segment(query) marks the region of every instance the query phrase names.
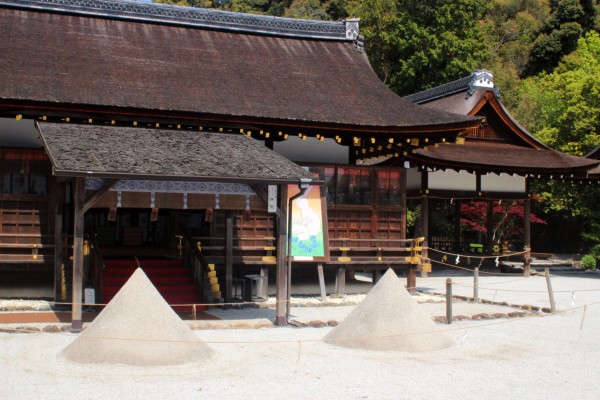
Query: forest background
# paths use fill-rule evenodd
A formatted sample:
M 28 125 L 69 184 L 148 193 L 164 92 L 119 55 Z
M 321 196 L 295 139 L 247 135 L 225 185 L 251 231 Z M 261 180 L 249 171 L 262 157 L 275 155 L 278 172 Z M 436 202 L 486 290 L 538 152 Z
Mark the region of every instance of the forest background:
M 583 157 L 600 145 L 600 6 L 596 0 L 155 0 L 163 3 L 287 17 L 320 20 L 342 20 L 348 18 L 360 18 L 360 32 L 364 37 L 367 54 L 375 71 L 385 84 L 401 96 L 407 95 L 467 76 L 475 70 L 484 68 L 493 72 L 495 85 L 500 89 L 503 103 L 516 119 L 535 136 L 553 149 Z M 532 190 L 538 200 L 532 208 L 541 222 L 532 226 L 532 246 L 534 250 L 542 251 L 592 254 L 600 263 L 600 186 L 596 181 L 591 184 L 554 182 L 534 184 Z M 505 221 L 509 212 L 514 226 L 518 226 L 519 208 L 516 204 L 516 208 L 498 207 L 498 221 Z M 465 211 L 463 229 L 481 229 L 473 225 L 472 207 Z

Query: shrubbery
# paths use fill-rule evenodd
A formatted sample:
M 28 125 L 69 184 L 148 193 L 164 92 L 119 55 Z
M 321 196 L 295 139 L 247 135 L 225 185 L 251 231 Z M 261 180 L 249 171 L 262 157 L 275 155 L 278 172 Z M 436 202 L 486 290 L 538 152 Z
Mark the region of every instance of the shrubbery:
M 586 270 L 595 270 L 596 268 L 596 258 L 589 254 L 583 257 L 581 261 L 582 268 Z

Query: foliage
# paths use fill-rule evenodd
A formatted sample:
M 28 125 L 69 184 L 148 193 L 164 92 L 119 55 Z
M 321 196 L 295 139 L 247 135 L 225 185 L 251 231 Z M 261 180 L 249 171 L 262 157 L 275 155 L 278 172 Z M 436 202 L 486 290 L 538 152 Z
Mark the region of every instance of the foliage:
M 554 149 L 577 155 L 584 155 L 600 144 L 600 35 L 596 32 L 592 31 L 578 41 L 577 51 L 565 57 L 553 73 L 541 75 L 523 80 L 521 87 L 521 96 L 524 107 L 520 107 L 515 110 L 520 120 L 541 140 Z
M 518 85 L 521 77 L 524 73 L 527 66 L 530 52 L 533 45 L 533 39 L 544 24 L 550 13 L 549 0 L 497 0 L 491 2 L 488 12 L 481 23 L 485 41 L 489 54 L 489 60 L 485 65 L 486 69 L 493 71 L 495 84 L 502 89 L 503 103 L 510 108 L 516 105 Z
M 461 77 L 480 67 L 487 54 L 485 45 L 482 41 L 478 22 L 486 10 L 487 0 L 456 0 L 451 2 L 443 0 L 371 0 L 354 3 L 349 10 L 349 14 L 361 18 L 361 32 L 365 37 L 365 46 L 373 67 L 383 81 L 400 95 L 405 95 Z
M 595 270 L 596 268 L 596 258 L 589 254 L 583 257 L 581 261 L 582 268 L 586 270 Z
M 533 75 L 543 72 L 551 72 L 558 64 L 564 55 L 571 53 L 577 46 L 577 41 L 584 33 L 593 28 L 597 15 L 597 5 L 595 0 L 550 0 L 551 14 L 540 29 L 531 49 L 527 70 L 527 75 Z
M 513 241 L 522 236 L 523 232 L 524 209 L 523 200 L 514 200 L 512 201 L 492 201 L 493 229 L 490 233 L 486 224 L 488 212 L 488 203 L 482 201 L 466 202 L 461 204 L 461 227 L 467 232 L 480 232 L 486 236 L 491 235 L 491 242 L 499 245 L 505 241 Z M 530 218 L 531 224 L 544 224 L 547 223 L 531 212 Z M 533 200 L 539 200 L 537 197 Z

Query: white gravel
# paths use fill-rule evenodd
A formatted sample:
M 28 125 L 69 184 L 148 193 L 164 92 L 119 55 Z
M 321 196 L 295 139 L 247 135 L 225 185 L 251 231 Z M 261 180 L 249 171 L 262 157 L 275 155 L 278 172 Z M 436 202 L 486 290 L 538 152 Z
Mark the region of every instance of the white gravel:
M 0 333 L 0 399 L 196 399 L 491 399 L 599 399 L 600 383 L 597 361 L 600 356 L 600 280 L 593 277 L 553 278 L 560 312 L 554 315 L 492 320 L 466 320 L 443 326 L 458 344 L 443 350 L 415 353 L 396 351 L 376 351 L 337 347 L 321 341 L 332 328 L 211 329 L 194 331 L 202 341 L 216 351 L 211 361 L 171 366 L 150 367 L 98 364 L 79 364 L 62 359 L 57 355 L 77 337 L 68 333 L 34 333 L 30 334 Z M 538 298 L 539 293 L 522 292 L 518 303 L 546 306 L 547 296 Z M 506 278 L 498 278 L 499 287 L 517 290 L 526 287 L 523 281 L 508 284 Z M 419 281 L 435 291 L 444 282 L 435 278 Z M 543 283 L 532 278 L 528 286 L 535 288 Z M 484 281 L 491 289 L 494 280 L 490 278 Z M 515 297 L 517 292 L 504 292 L 507 297 Z M 330 307 L 323 307 L 319 312 L 326 315 Z M 575 303 L 569 290 L 577 291 Z

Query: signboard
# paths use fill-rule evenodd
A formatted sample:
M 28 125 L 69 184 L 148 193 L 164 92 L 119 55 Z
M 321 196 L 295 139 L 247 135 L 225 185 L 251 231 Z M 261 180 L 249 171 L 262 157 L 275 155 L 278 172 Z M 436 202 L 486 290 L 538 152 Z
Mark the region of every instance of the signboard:
M 293 200 L 291 211 L 291 249 L 290 253 L 294 261 L 321 262 L 325 262 L 329 260 L 329 253 L 326 210 L 325 200 L 322 195 L 320 186 L 310 186 L 303 195 Z M 288 199 L 298 194 L 300 190 L 297 185 L 288 185 Z
M 268 185 L 268 212 L 271 213 L 275 213 L 277 210 L 277 186 L 275 185 Z

